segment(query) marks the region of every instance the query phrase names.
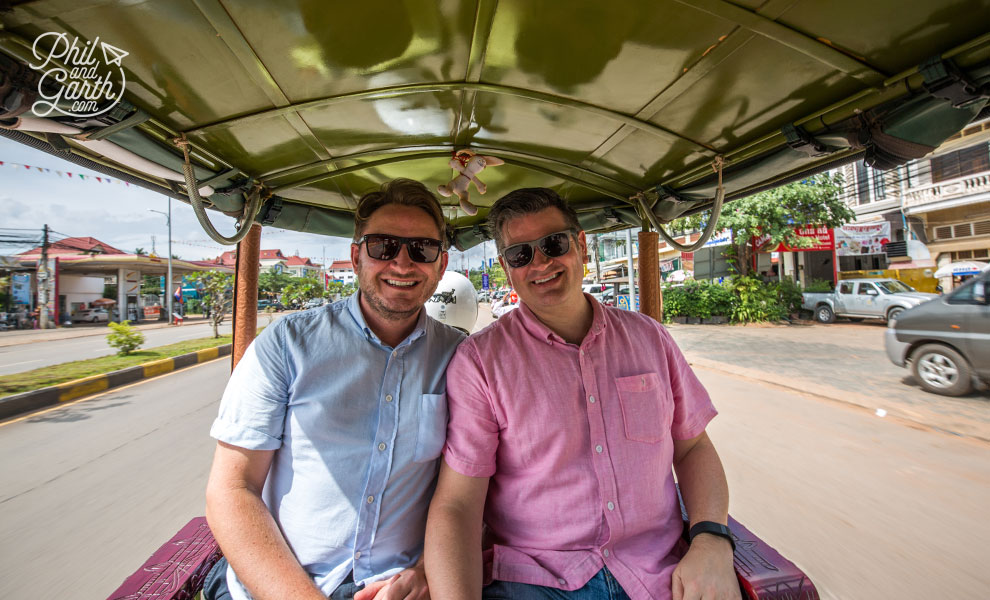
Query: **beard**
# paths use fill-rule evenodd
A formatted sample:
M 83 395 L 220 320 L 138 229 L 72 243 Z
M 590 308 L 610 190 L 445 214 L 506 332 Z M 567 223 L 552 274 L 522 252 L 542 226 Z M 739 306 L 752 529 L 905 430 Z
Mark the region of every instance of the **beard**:
M 362 286 L 361 292 L 369 306 L 374 312 L 384 319 L 392 321 L 400 321 L 413 316 L 422 308 L 422 303 L 407 309 L 401 309 L 390 306 L 372 289 L 367 289 Z

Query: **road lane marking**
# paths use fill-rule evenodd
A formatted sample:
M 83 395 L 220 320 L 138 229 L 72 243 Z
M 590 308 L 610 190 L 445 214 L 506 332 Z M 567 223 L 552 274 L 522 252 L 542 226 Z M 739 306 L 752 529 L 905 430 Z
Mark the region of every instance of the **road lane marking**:
M 6 421 L 0 422 L 0 428 L 28 419 L 36 417 L 57 410 L 66 408 L 76 404 L 105 396 L 108 394 L 128 389 L 132 387 L 154 381 L 159 381 L 164 378 L 181 373 L 186 372 L 192 369 L 212 364 L 214 364 L 214 360 L 209 362 L 199 363 L 152 378 L 142 380 L 126 385 L 113 388 L 101 393 L 62 403 L 47 409 L 35 412 Z
M 14 363 L 9 363 L 4 367 L 8 367 L 22 364 L 26 364 L 34 362 L 39 362 L 43 360 L 44 359 L 37 359 L 33 360 L 25 361 Z

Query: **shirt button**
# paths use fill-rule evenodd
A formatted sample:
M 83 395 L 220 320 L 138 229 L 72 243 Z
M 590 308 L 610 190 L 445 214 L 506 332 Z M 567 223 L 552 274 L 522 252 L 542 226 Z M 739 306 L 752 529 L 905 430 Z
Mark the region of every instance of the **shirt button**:
M 356 551 L 358 552 L 355 552 L 354 557 L 355 559 L 359 559 L 360 558 L 362 553 L 360 551 Z
M 595 452 L 602 453 L 603 451 L 603 447 L 600 445 L 596 445 L 595 450 L 597 451 Z
M 383 452 L 386 448 L 386 444 L 383 442 L 382 442 L 378 445 L 378 449 Z
M 607 508 L 611 511 L 612 509 L 613 511 L 615 507 L 613 502 L 609 501 L 607 504 Z
M 563 585 L 567 584 L 566 583 L 566 580 L 562 578 L 558 578 L 557 580 L 558 584 Z
M 393 396 L 390 394 L 389 394 L 385 396 L 385 400 L 386 402 L 390 402 L 393 400 Z
M 596 401 L 595 397 L 592 395 L 590 395 L 589 398 L 589 402 L 591 403 L 595 403 Z
M 368 496 L 367 499 L 367 503 L 369 503 L 370 504 L 374 502 L 374 496 Z
M 602 553 L 604 557 L 609 557 L 610 553 L 608 549 L 606 548 L 604 549 L 603 549 Z

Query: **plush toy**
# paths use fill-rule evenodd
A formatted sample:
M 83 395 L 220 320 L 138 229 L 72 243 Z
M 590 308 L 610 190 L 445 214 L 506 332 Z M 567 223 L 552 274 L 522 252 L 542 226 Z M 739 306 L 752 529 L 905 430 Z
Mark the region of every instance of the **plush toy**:
M 486 193 L 486 185 L 476 176 L 488 166 L 495 166 L 504 164 L 503 160 L 496 157 L 477 155 L 469 150 L 461 150 L 456 152 L 454 156 L 449 162 L 450 167 L 459 173 L 456 177 L 446 184 L 438 187 L 439 193 L 445 197 L 456 195 L 459 199 L 461 209 L 469 215 L 477 215 L 477 208 L 469 200 L 469 184 L 473 182 L 480 195 Z

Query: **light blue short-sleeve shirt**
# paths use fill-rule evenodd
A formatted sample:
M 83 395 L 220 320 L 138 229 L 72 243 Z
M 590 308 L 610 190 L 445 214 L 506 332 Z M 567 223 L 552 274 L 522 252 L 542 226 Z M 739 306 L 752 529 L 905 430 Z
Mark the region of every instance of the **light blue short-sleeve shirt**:
M 367 326 L 355 295 L 331 305 L 283 317 L 264 330 L 248 349 L 230 377 L 210 436 L 226 443 L 252 450 L 276 450 L 262 496 L 299 562 L 325 594 L 330 595 L 352 570 L 357 584 L 386 579 L 417 562 L 422 552 L 428 505 L 432 495 L 447 422 L 444 370 L 463 334 L 432 319 L 422 310 L 414 331 L 394 349 L 382 343 Z M 248 600 L 252 598 L 229 567 L 226 576 L 233 600 Z

